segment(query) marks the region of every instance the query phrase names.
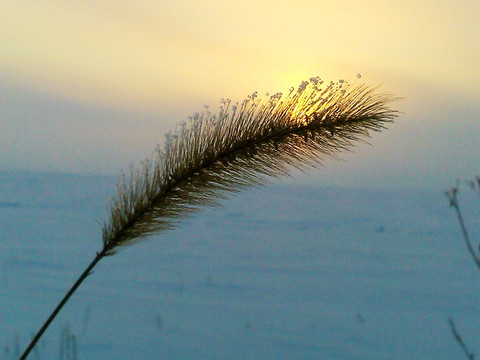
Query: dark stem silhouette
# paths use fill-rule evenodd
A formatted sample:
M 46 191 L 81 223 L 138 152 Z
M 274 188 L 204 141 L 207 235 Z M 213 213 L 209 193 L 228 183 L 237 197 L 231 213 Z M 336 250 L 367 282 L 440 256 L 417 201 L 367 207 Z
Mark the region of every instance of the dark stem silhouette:
M 258 99 L 256 91 L 240 104 L 232 105 L 230 100 L 223 100 L 218 115 L 214 115 L 207 110 L 191 117 L 189 126 L 184 122 L 180 123 L 174 133 L 167 133 L 164 147 L 156 150 L 151 160 L 146 160 L 137 168 L 131 166 L 129 176 L 123 174 L 117 186 L 117 194 L 109 204 L 109 220 L 102 225 L 103 247 L 58 305 L 32 340 L 20 359 L 25 359 L 61 309 L 102 258 L 115 253 L 122 246 L 131 245 L 141 239 L 175 227 L 181 219 L 207 206 L 215 205 L 229 193 L 236 192 L 248 187 L 262 185 L 268 177 L 276 177 L 288 174 L 291 168 L 317 167 L 325 158 L 335 157 L 338 152 L 349 150 L 357 141 L 365 141 L 372 131 L 382 131 L 398 114 L 387 106 L 398 99 L 388 94 L 376 93 L 377 88 L 364 85 L 352 85 L 342 80 L 324 85 L 320 78 L 316 77 L 301 83 L 297 90 L 293 88 L 285 98 L 279 92 L 262 100 Z
M 37 333 L 32 339 L 30 343 L 22 355 L 21 354 L 20 360 L 26 359 L 29 354 L 50 324 L 54 320 L 57 315 L 73 294 L 85 279 L 92 273 L 93 269 L 96 265 L 106 254 L 106 249 L 105 249 L 95 255 L 96 256 L 66 294 Z

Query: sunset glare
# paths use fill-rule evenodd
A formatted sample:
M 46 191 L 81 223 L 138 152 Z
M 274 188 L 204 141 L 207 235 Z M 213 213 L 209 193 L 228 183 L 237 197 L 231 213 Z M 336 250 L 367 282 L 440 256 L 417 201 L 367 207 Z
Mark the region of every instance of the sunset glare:
M 257 89 L 260 96 L 267 92 L 284 91 L 317 74 L 326 81 L 343 79 L 353 81 L 359 72 L 366 84 L 382 84 L 382 90 L 405 98 L 397 110 L 419 115 L 440 103 L 464 101 L 475 107 L 480 95 L 480 77 L 478 69 L 480 62 L 480 2 L 464 0 L 458 2 L 426 0 L 385 2 L 377 0 L 357 1 L 190 1 L 160 2 L 151 0 L 53 1 L 4 0 L 0 6 L 0 69 L 4 128 L 0 137 L 0 149 L 4 155 L 0 165 L 9 168 L 37 168 L 61 170 L 115 172 L 133 160 L 147 155 L 166 131 L 204 105 L 216 106 L 222 97 L 240 101 Z M 115 160 L 101 159 L 105 151 L 115 154 Z M 34 137 L 27 129 L 39 128 Z M 62 117 L 62 126 L 52 125 Z M 400 137 L 413 130 L 404 128 Z M 468 114 L 476 113 L 468 106 Z

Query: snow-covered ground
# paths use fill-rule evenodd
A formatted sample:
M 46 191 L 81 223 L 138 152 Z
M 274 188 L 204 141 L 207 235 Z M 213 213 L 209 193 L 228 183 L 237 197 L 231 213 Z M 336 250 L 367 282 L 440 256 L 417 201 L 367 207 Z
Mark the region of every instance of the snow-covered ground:
M 78 359 L 459 359 L 462 354 L 450 331 L 447 318 L 452 317 L 465 341 L 474 350 L 480 347 L 480 275 L 469 258 L 453 213 L 441 192 L 314 186 L 277 181 L 260 189 L 252 189 L 229 198 L 221 207 L 207 209 L 186 220 L 178 229 L 158 235 L 122 250 L 114 256 L 103 259 L 49 328 L 31 358 L 58 359 L 62 328 L 68 324 L 77 341 Z M 101 248 L 100 219 L 104 217 L 107 200 L 114 193 L 115 178 L 103 176 L 32 173 L 0 174 L 0 359 L 15 359 L 70 286 Z M 466 196 L 467 221 L 473 233 L 479 234 L 478 205 Z

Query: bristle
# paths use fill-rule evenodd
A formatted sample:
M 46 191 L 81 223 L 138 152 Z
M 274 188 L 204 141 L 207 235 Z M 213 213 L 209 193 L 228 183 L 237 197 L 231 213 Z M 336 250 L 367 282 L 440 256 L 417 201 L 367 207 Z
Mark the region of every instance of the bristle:
M 189 118 L 189 125 L 183 122 L 178 125 L 176 131 L 167 133 L 163 149 L 158 147 L 151 161 L 144 161 L 139 168 L 131 167 L 129 177 L 123 175 L 117 187 L 117 194 L 110 204 L 110 220 L 103 225 L 104 250 L 112 254 L 119 246 L 126 245 L 154 233 L 174 227 L 177 221 L 197 209 L 214 204 L 229 192 L 236 191 L 249 186 L 262 184 L 268 176 L 286 175 L 292 167 L 301 168 L 318 165 L 324 157 L 333 156 L 339 151 L 349 149 L 354 142 L 368 136 L 369 131 L 379 131 L 396 117 L 396 111 L 390 110 L 388 105 L 397 99 L 388 94 L 376 94 L 377 88 L 364 85 L 351 85 L 341 79 L 337 84 L 332 82 L 322 88 L 323 81 L 317 77 L 301 83 L 297 90 L 292 89 L 285 98 L 280 92 L 261 100 L 255 92 L 240 104 L 232 105 L 230 100 L 222 100 L 219 114 L 213 115 L 208 109 Z
M 375 94 L 376 88 L 363 85 L 352 86 L 342 80 L 322 88 L 323 82 L 317 77 L 301 83 L 297 90 L 293 88 L 284 99 L 279 92 L 261 101 L 255 92 L 240 104 L 232 105 L 229 100 L 223 100 L 218 115 L 211 114 L 208 109 L 191 117 L 189 126 L 184 122 L 180 123 L 175 132 L 167 134 L 164 148 L 157 148 L 151 160 L 146 160 L 138 167 L 131 166 L 128 176 L 123 173 L 117 186 L 117 194 L 111 201 L 109 210 L 110 218 L 103 225 L 103 247 L 69 290 L 33 338 L 20 358 L 25 359 L 62 308 L 80 285 L 91 273 L 96 265 L 104 256 L 113 254 L 120 246 L 133 244 L 137 240 L 158 232 L 173 228 L 178 220 L 201 208 L 215 204 L 229 193 L 248 187 L 263 184 L 268 176 L 273 177 L 288 174 L 292 167 L 302 169 L 320 164 L 325 157 L 333 157 L 340 151 L 349 149 L 356 141 L 363 140 L 369 135 L 369 131 L 379 131 L 396 117 L 397 112 L 387 106 L 397 99 L 387 94 Z

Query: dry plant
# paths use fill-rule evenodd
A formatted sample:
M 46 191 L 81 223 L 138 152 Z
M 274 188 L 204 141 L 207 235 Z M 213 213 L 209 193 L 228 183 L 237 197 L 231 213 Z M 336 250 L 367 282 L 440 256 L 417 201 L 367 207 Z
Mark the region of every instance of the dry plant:
M 230 100 L 222 100 L 218 114 L 213 114 L 207 109 L 189 118 L 189 123 L 185 122 L 178 124 L 175 132 L 167 132 L 164 146 L 157 148 L 150 160 L 146 160 L 138 167 L 132 166 L 128 175 L 123 174 L 117 186 L 117 194 L 110 202 L 108 220 L 103 223 L 103 247 L 56 308 L 33 339 L 20 359 L 25 359 L 35 344 L 63 306 L 96 265 L 103 257 L 114 254 L 121 246 L 129 245 L 152 234 L 175 227 L 179 220 L 204 207 L 214 205 L 228 194 L 250 186 L 258 186 L 265 182 L 266 178 L 287 175 L 292 168 L 317 167 L 325 157 L 333 157 L 340 151 L 348 150 L 357 141 L 365 140 L 371 131 L 380 131 L 397 116 L 397 112 L 389 108 L 390 103 L 399 99 L 387 94 L 377 93 L 378 87 L 344 81 L 325 83 L 317 76 L 307 81 L 303 81 L 298 88 L 291 88 L 287 96 L 277 93 L 260 99 L 255 92 L 242 102 L 233 104 Z
M 480 255 L 475 251 L 467 229 L 458 199 L 459 185 L 458 180 L 456 186 L 445 192 L 446 195 L 449 201 L 449 205 L 454 209 L 457 217 L 457 220 L 461 228 L 462 236 L 468 251 L 474 262 L 478 270 L 480 270 Z M 474 353 L 469 350 L 461 335 L 457 330 L 453 319 L 449 318 L 448 321 L 453 337 L 462 350 L 468 360 L 473 360 L 475 356 Z M 469 181 L 468 183 L 473 192 L 476 193 L 480 198 L 480 176 L 476 176 L 474 180 Z
M 457 181 L 457 185 L 445 193 L 449 200 L 449 204 L 455 211 L 462 233 L 462 235 L 468 250 L 476 266 L 480 271 L 480 256 L 476 253 L 474 249 L 468 232 L 465 223 L 459 204 L 458 199 L 459 186 Z M 476 176 L 475 180 L 470 180 L 469 184 L 472 190 L 480 197 L 480 176 Z
M 71 326 L 67 323 L 62 326 L 60 334 L 59 353 L 59 360 L 78 360 L 77 342 L 77 338 L 75 334 L 71 331 L 70 327 Z

